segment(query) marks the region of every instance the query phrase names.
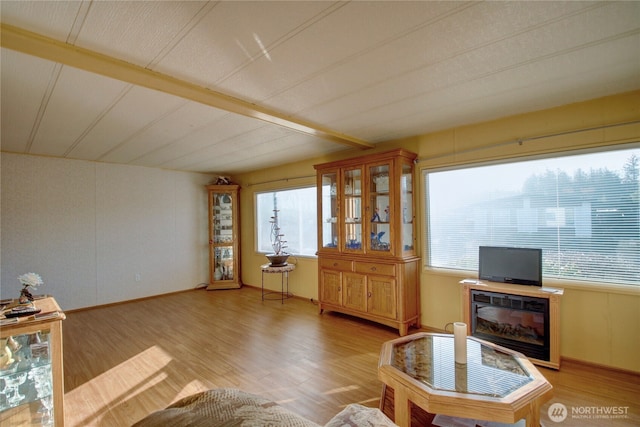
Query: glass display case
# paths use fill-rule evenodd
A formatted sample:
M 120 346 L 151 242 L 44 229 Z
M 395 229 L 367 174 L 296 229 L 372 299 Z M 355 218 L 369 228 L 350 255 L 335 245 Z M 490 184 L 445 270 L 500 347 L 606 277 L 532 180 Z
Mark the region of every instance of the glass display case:
M 319 307 L 321 312 L 325 309 L 354 315 L 398 328 L 402 335 L 406 334 L 409 325 L 419 323 L 419 311 L 418 258 L 415 253 L 413 182 L 413 163 L 416 155 L 405 150 L 399 149 L 391 151 L 316 165 L 318 192 L 318 241 L 323 242 L 318 251 L 319 278 Z
M 238 207 L 239 185 L 207 185 L 209 205 L 209 228 L 210 236 L 209 240 L 210 254 L 210 280 L 207 290 L 241 288 L 239 261 L 239 211 Z
M 322 244 L 318 251 L 329 253 L 342 252 L 366 255 L 397 257 L 412 257 L 415 253 L 414 243 L 415 239 L 414 223 L 413 164 L 414 155 L 403 150 L 396 150 L 398 155 L 390 154 L 366 156 L 362 158 L 352 159 L 316 166 L 318 177 L 319 240 Z
M 64 316 L 54 299 L 50 297 L 35 301 L 33 305 L 42 311 L 36 316 L 28 316 L 20 318 L 2 318 L 0 345 L 0 425 L 29 425 L 64 426 L 63 400 L 64 394 L 62 367 L 62 339 L 61 322 Z M 6 311 L 18 304 L 17 299 L 6 305 Z

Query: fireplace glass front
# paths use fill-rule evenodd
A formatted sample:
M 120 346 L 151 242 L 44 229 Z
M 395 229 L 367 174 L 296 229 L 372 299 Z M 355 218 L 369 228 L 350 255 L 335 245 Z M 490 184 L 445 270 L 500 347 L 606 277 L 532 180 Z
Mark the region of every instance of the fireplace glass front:
M 473 336 L 495 343 L 522 353 L 526 356 L 545 361 L 550 360 L 549 327 L 549 308 L 548 299 L 476 290 L 471 290 L 471 324 Z

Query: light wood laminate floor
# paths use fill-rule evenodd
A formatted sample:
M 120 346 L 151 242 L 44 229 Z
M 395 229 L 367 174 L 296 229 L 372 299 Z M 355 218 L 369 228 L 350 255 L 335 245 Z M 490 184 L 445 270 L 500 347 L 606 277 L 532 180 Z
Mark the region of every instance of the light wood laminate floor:
M 245 286 L 239 290 L 208 291 L 195 290 L 126 303 L 70 312 L 63 323 L 66 426 L 127 426 L 183 397 L 209 388 L 232 387 L 264 396 L 317 423 L 324 424 L 348 404 L 355 402 L 378 408 L 382 384 L 377 379 L 377 363 L 382 342 L 399 337 L 395 330 L 366 321 L 332 313 L 318 314 L 317 306 L 310 301 L 296 298 L 284 301 L 261 301 L 261 290 Z M 539 368 L 555 388 L 554 398 L 542 408 L 541 420 L 545 427 L 620 426 L 640 426 L 640 376 L 566 362 L 559 371 Z M 572 418 L 572 407 L 627 408 L 627 417 L 614 419 L 592 418 Z M 558 402 L 568 407 L 569 415 L 562 423 L 551 422 L 547 414 L 548 405 Z

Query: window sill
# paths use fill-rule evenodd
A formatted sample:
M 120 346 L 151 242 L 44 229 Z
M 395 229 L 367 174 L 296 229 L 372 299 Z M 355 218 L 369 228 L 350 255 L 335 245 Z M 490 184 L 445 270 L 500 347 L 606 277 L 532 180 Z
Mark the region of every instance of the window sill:
M 544 279 L 543 286 L 584 291 L 637 296 L 640 297 L 640 286 L 634 285 L 583 281 L 563 279 Z M 424 267 L 423 274 L 432 274 L 453 277 L 462 280 L 466 278 L 476 278 L 478 273 L 465 270 L 458 270 L 438 268 Z

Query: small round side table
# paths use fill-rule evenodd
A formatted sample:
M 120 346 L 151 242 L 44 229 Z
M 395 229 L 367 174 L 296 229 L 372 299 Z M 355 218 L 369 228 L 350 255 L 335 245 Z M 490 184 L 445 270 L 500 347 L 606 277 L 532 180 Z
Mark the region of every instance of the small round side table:
M 280 299 L 283 304 L 284 300 L 293 297 L 293 294 L 289 292 L 289 272 L 295 270 L 295 264 L 286 264 L 282 266 L 272 266 L 269 264 L 264 264 L 261 266 L 262 274 L 262 300 L 271 300 Z M 270 274 L 277 273 L 281 273 L 281 291 L 269 291 L 265 292 L 264 283 L 264 273 Z M 269 298 L 273 295 L 277 295 L 277 298 Z M 284 283 L 286 278 L 286 292 Z

